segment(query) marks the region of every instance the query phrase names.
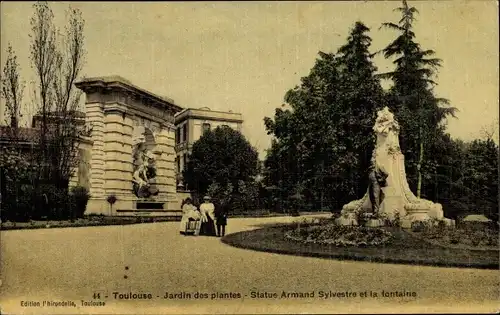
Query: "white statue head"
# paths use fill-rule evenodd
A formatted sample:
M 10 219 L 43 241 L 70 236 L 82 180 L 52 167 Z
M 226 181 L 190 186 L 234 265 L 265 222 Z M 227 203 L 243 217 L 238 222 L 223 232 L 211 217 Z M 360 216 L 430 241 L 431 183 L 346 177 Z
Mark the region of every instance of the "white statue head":
M 151 163 L 155 160 L 155 156 L 154 155 L 151 151 L 147 150 L 145 150 L 144 154 L 145 160 L 149 162 L 150 163 Z
M 393 114 L 387 106 L 377 112 L 377 116 L 375 124 L 373 128 L 376 133 L 382 134 L 386 134 L 392 131 L 394 132 L 398 132 L 399 130 L 399 125 L 395 119 Z

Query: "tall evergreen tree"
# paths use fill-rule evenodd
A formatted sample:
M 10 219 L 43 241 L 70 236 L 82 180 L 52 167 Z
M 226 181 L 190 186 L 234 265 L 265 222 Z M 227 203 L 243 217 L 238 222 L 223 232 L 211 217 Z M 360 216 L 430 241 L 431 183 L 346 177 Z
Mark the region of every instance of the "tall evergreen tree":
M 351 185 L 357 185 L 356 193 L 358 197 L 365 193 L 367 185 L 367 169 L 369 165 L 372 151 L 374 147 L 373 126 L 377 112 L 384 104 L 384 93 L 379 80 L 376 76 L 377 67 L 373 64 L 372 55 L 369 50 L 371 43 L 371 39 L 367 34 L 370 30 L 363 23 L 357 21 L 350 33 L 347 43 L 338 50 L 339 61 L 341 65 L 340 78 L 343 96 L 339 100 L 342 104 L 344 115 L 347 119 L 344 129 L 348 131 L 348 136 L 343 138 L 348 153 L 354 154 L 357 163 L 352 164 L 350 171 L 353 175 Z
M 375 74 L 376 69 L 372 62 L 372 55 L 368 52 L 371 40 L 366 34 L 369 30 L 362 22 L 357 22 L 351 31 L 346 44 L 339 49 L 337 54 L 320 52 L 317 60 L 309 75 L 303 78 L 301 86 L 287 92 L 285 100 L 292 110 L 277 109 L 274 119 L 265 118 L 266 128 L 275 138 L 265 163 L 267 169 L 266 184 L 275 187 L 275 192 L 283 199 L 291 198 L 296 201 L 301 194 L 311 206 L 317 207 L 329 205 L 334 208 L 339 208 L 344 203 L 357 197 L 365 188 L 358 183 L 365 176 L 370 154 L 373 147 L 372 129 L 376 109 L 382 106 L 383 91 Z
M 385 57 L 390 58 L 395 57 L 394 63 L 396 67 L 394 71 L 379 76 L 383 78 L 392 79 L 393 85 L 389 92 L 388 99 L 388 104 L 401 125 L 400 143 L 406 159 L 406 168 L 411 187 L 416 187 L 418 197 L 420 196 L 423 177 L 433 173 L 432 169 L 435 165 L 431 158 L 426 158 L 425 154 L 435 141 L 444 134 L 444 119 L 450 115 L 454 115 L 456 108 L 444 106 L 449 104 L 448 100 L 434 96 L 433 87 L 437 84 L 432 80 L 441 64 L 441 59 L 431 57 L 436 53 L 432 50 L 423 50 L 417 42 L 413 27 L 415 16 L 418 12 L 416 8 L 408 6 L 407 0 L 403 0 L 403 5 L 395 10 L 401 12 L 402 17 L 397 24 L 393 23 L 383 23 L 384 27 L 398 31 L 400 35 L 383 50 Z

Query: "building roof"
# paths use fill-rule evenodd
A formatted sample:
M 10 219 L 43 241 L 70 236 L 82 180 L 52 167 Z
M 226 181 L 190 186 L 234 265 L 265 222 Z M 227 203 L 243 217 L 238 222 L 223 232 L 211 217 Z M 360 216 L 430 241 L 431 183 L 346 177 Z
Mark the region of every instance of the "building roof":
M 78 125 L 85 124 L 85 119 L 86 115 L 84 112 L 80 111 L 69 111 L 62 116 L 61 117 L 60 112 L 53 111 L 51 112 L 47 112 L 46 117 L 47 115 L 47 121 L 50 125 L 50 122 L 57 121 L 61 119 L 65 120 L 69 119 L 73 119 L 73 122 Z M 32 121 L 32 127 L 36 127 L 35 124 L 43 119 L 42 114 L 38 113 L 33 116 Z
M 175 123 L 177 124 L 182 122 L 187 119 L 193 119 L 210 120 L 232 122 L 239 123 L 243 123 L 243 119 L 241 113 L 235 113 L 231 111 L 226 112 L 222 111 L 214 111 L 207 107 L 197 108 L 199 109 L 192 108 L 188 108 L 181 111 L 175 115 Z
M 24 142 L 35 142 L 39 139 L 40 135 L 40 130 L 35 128 L 31 128 L 21 127 L 17 128 L 18 133 L 16 138 L 15 129 L 8 126 L 0 126 L 0 141 L 5 142 L 17 141 Z
M 162 105 L 163 107 L 173 109 L 175 113 L 184 109 L 180 106 L 175 104 L 174 100 L 168 97 L 162 96 L 157 95 L 151 92 L 141 88 L 133 84 L 128 80 L 120 76 L 116 75 L 111 76 L 106 76 L 98 77 L 86 78 L 76 83 L 75 82 L 75 86 L 85 92 L 90 89 L 95 88 L 102 88 L 106 89 L 115 88 L 123 89 L 136 94 L 142 97 L 148 98 Z
M 76 110 L 74 111 L 67 111 L 65 114 L 74 116 L 76 118 L 85 118 L 86 116 L 85 112 Z M 60 112 L 54 111 L 50 111 L 45 114 L 50 117 L 58 117 Z M 38 113 L 33 116 L 40 117 L 43 115 L 40 113 Z

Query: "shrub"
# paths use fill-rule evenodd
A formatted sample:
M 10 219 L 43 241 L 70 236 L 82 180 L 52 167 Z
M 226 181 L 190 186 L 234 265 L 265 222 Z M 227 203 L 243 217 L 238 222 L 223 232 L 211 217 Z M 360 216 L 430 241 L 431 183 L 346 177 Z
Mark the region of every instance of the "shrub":
M 73 210 L 74 218 L 83 218 L 87 203 L 90 198 L 90 195 L 88 189 L 84 187 L 80 186 L 76 186 L 71 189 L 71 198 Z
M 479 235 L 479 233 L 475 233 L 470 239 L 472 245 L 474 246 L 478 246 L 480 244 L 483 237 L 483 235 Z
M 36 188 L 35 193 L 35 198 L 40 202 L 36 203 L 35 214 L 37 217 L 41 217 L 42 215 L 46 215 L 49 220 L 63 220 L 70 219 L 72 215 L 71 202 L 67 189 L 59 188 L 54 185 L 50 184 L 43 184 Z
M 438 230 L 443 231 L 447 229 L 448 228 L 446 224 L 443 220 L 440 220 L 437 224 L 437 228 Z
M 364 226 L 368 220 L 370 216 L 370 214 L 366 212 L 360 211 L 356 213 L 356 220 L 359 226 Z
M 422 221 L 414 221 L 416 222 L 412 222 L 411 227 L 411 231 L 414 232 L 421 233 L 419 232 L 424 232 L 426 229 L 426 223 Z
M 68 219 L 71 215 L 71 206 L 69 197 L 66 189 L 62 189 L 50 184 L 41 184 L 37 186 L 30 184 L 21 184 L 13 191 L 11 191 L 12 200 L 12 204 L 9 205 L 9 216 L 12 220 L 21 221 L 26 221 L 30 219 L 40 220 L 41 219 L 55 220 L 62 219 Z
M 451 232 L 449 236 L 449 240 L 451 244 L 457 244 L 459 243 L 461 239 L 461 235 L 459 231 L 455 230 Z
M 111 205 L 112 205 L 117 201 L 117 197 L 113 194 L 111 196 L 110 194 L 107 198 L 107 202 Z
M 393 220 L 392 225 L 395 227 L 399 227 L 397 228 L 401 227 L 401 220 L 400 213 L 398 212 L 396 212 Z
M 486 245 L 491 246 L 498 246 L 498 237 L 496 237 L 496 234 L 489 234 L 487 238 L 486 239 Z
M 379 246 L 389 243 L 392 239 L 392 235 L 391 233 L 380 228 L 372 228 L 348 226 L 342 226 L 334 224 L 328 224 L 326 225 L 311 225 L 293 229 L 285 234 L 288 238 L 309 243 L 314 243 L 327 244 L 337 246 Z

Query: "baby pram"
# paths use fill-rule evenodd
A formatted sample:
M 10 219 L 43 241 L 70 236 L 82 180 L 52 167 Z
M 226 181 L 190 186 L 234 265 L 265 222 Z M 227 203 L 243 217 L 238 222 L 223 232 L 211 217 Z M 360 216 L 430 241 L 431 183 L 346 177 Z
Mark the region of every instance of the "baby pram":
M 201 220 L 197 219 L 189 218 L 187 222 L 186 221 L 185 235 L 195 235 L 195 236 L 199 235 L 201 224 Z

